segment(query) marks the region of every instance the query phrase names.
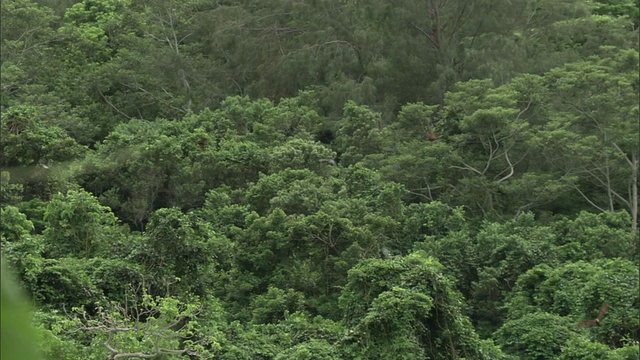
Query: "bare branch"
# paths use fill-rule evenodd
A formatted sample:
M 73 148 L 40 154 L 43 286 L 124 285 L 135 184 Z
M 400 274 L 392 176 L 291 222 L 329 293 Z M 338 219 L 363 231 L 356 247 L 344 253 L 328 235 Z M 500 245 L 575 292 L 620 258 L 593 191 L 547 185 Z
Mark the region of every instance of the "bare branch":
M 450 168 L 454 168 L 458 169 L 467 170 L 474 172 L 480 175 L 483 175 L 483 173 L 471 166 L 463 162 L 460 162 L 464 165 L 465 165 L 464 167 L 456 166 L 450 166 Z
M 622 154 L 629 165 L 633 168 L 637 166 L 639 164 L 634 164 L 631 159 L 630 160 L 626 153 L 615 143 L 612 143 L 615 148 Z
M 116 360 L 117 359 L 136 358 L 147 359 L 151 359 L 156 357 L 160 354 L 153 354 L 133 353 L 120 353 L 110 357 L 110 359 Z
M 301 33 L 305 31 L 304 29 L 295 28 L 289 27 L 279 27 L 276 25 L 270 27 L 252 28 L 247 30 L 258 32 L 265 33 L 263 34 L 273 33 L 277 35 L 277 36 L 284 35 L 291 33 Z
M 607 190 L 607 192 L 613 195 L 625 204 L 625 205 L 630 206 L 630 203 L 628 199 L 621 195 L 616 191 L 614 190 L 612 185 L 604 180 L 590 169 L 584 168 L 583 172 L 587 173 L 603 187 Z M 604 176 L 609 180 L 608 174 L 604 172 L 601 168 L 596 168 L 596 170 L 601 170 Z
M 132 118 L 120 110 L 107 99 L 100 89 L 97 89 L 98 92 L 105 102 L 118 113 L 124 116 L 128 119 L 130 119 Z
M 418 192 L 413 192 L 415 191 L 408 190 L 408 191 L 410 194 L 418 196 L 423 197 L 428 200 L 432 201 L 434 199 L 430 196 L 428 196 Z
M 516 120 L 520 119 L 520 118 L 530 107 L 533 101 L 531 97 L 525 109 L 521 110 L 518 114 L 516 118 Z
M 511 162 L 507 151 L 504 152 L 505 158 L 509 166 L 510 172 L 506 175 L 497 181 L 498 184 L 508 179 L 514 175 L 514 166 Z
M 600 207 L 590 200 L 578 187 L 579 186 L 574 185 L 575 190 L 577 190 L 586 201 L 590 204 L 597 209 L 602 212 L 606 212 L 606 210 Z
M 418 26 L 412 22 L 408 20 L 406 21 L 413 26 L 416 29 L 428 38 L 429 41 L 433 44 L 436 49 L 438 49 L 439 45 L 435 39 L 428 33 L 423 29 Z

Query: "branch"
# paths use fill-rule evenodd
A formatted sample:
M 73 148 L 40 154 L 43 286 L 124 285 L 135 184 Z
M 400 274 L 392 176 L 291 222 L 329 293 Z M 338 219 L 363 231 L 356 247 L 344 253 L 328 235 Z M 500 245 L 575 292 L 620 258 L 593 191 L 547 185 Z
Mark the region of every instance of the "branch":
M 617 144 L 612 142 L 613 146 L 622 154 L 629 165 L 633 168 L 637 165 L 632 162 L 631 159 L 629 159 L 627 155 Z
M 454 37 L 462 26 L 463 24 L 462 18 L 466 11 L 468 6 L 473 0 L 469 1 L 466 1 L 461 10 L 455 22 L 451 32 L 451 37 Z
M 577 190 L 587 202 L 597 209 L 602 212 L 606 212 L 606 210 L 598 206 L 594 203 L 579 189 L 577 185 L 573 185 L 576 191 Z
M 105 331 L 110 334 L 120 332 L 126 332 L 136 330 L 138 330 L 134 328 L 114 327 L 108 327 L 104 325 L 99 325 L 97 326 L 82 326 L 81 325 L 80 330 L 87 331 L 93 331 L 98 330 Z
M 611 188 L 609 188 L 609 191 L 616 197 L 624 204 L 628 206 L 626 207 L 631 207 L 631 205 L 628 199 L 619 194 L 619 193 Z
M 167 14 L 169 17 L 169 24 L 172 33 L 175 46 L 175 50 L 176 54 L 179 54 L 179 46 L 180 44 L 178 38 L 177 40 L 177 35 L 175 30 L 174 25 L 173 13 L 171 9 L 167 9 Z
M 291 33 L 301 33 L 305 31 L 304 29 L 295 28 L 289 27 L 279 27 L 275 25 L 274 26 L 258 28 L 252 28 L 247 30 L 258 32 L 265 33 L 263 34 L 273 33 L 277 35 L 277 36 L 281 35 L 285 35 Z
M 41 26 L 36 26 L 35 28 L 28 30 L 22 33 L 18 39 L 14 40 L 15 41 L 17 42 L 22 40 L 24 38 L 26 39 L 26 37 L 31 35 L 30 34 L 37 31 L 41 29 Z M 25 39 L 25 44 L 26 42 L 27 41 Z
M 485 167 L 482 172 L 484 175 L 489 168 L 491 164 L 491 162 L 494 158 L 494 156 L 497 151 L 499 147 L 499 144 L 496 139 L 496 143 L 498 147 L 494 149 L 493 146 L 492 142 L 490 140 L 488 141 L 489 153 Z M 484 143 L 483 142 L 483 147 L 485 148 L 488 147 L 484 145 Z M 494 138 L 495 140 L 495 133 L 493 133 Z
M 528 25 L 532 22 L 531 21 L 536 14 L 537 10 L 537 6 L 534 6 L 532 13 L 530 14 L 526 22 L 526 25 Z
M 433 201 L 433 198 L 429 196 L 425 195 L 421 193 L 416 192 L 409 190 L 407 190 L 410 194 L 418 196 L 423 197 L 428 200 Z
M 107 104 L 115 110 L 115 111 L 124 116 L 128 119 L 130 119 L 132 118 L 120 110 L 107 99 L 100 89 L 97 88 L 97 90 L 100 95 Z
M 504 153 L 506 160 L 509 165 L 510 172 L 506 175 L 497 181 L 497 185 L 498 184 L 508 179 L 514 175 L 514 166 L 511 162 L 507 151 L 504 152 Z
M 573 109 L 582 114 L 591 120 L 595 123 L 595 127 L 599 129 L 600 128 L 600 124 L 598 120 L 589 113 L 583 110 L 583 109 L 572 103 L 569 103 L 567 104 L 574 108 Z
M 625 198 L 616 191 L 613 188 L 610 184 L 606 182 L 602 179 L 596 174 L 590 170 L 585 168 L 583 171 L 592 176 L 593 179 L 597 180 L 598 183 L 609 192 L 612 194 L 625 204 L 625 205 L 630 206 L 629 200 Z M 600 170 L 602 169 L 598 168 L 596 169 Z
M 464 165 L 465 165 L 464 167 L 456 166 L 452 166 L 449 168 L 454 168 L 458 169 L 467 170 L 474 172 L 480 175 L 483 175 L 483 173 L 467 164 L 463 162 L 460 162 Z
M 408 20 L 407 21 L 407 22 L 424 35 L 426 36 L 436 49 L 438 49 L 438 45 L 434 38 L 424 30 L 412 22 Z
M 520 119 L 520 118 L 530 107 L 533 101 L 531 97 L 525 109 L 521 110 L 518 114 L 516 118 L 516 120 Z
M 121 353 L 111 356 L 110 355 L 110 359 L 116 360 L 117 359 L 133 358 L 150 359 L 155 358 L 160 354 L 155 354 L 149 355 L 151 354 L 135 353 Z
M 112 339 L 112 333 L 109 333 L 109 337 L 103 344 L 111 353 L 108 358 L 108 360 L 112 360 L 129 358 L 133 358 L 150 359 L 156 357 L 160 354 L 155 354 L 151 355 L 138 352 L 136 353 L 121 353 L 116 349 L 109 344 Z

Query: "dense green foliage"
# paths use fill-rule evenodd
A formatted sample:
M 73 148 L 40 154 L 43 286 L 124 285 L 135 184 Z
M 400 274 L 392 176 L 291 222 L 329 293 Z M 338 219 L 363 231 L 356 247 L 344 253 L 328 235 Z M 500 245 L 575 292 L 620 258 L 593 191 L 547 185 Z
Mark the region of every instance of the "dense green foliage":
M 507 359 L 637 359 L 640 328 L 638 205 L 640 92 L 637 0 L 360 1 L 56 0 L 6 0 L 1 9 L 0 166 L 2 259 L 33 304 L 32 329 L 27 328 L 18 290 L 2 276 L 3 359 L 17 358 L 15 347 L 35 340 L 44 359 Z M 575 326 L 598 316 L 598 326 Z M 609 312 L 597 315 L 604 303 Z

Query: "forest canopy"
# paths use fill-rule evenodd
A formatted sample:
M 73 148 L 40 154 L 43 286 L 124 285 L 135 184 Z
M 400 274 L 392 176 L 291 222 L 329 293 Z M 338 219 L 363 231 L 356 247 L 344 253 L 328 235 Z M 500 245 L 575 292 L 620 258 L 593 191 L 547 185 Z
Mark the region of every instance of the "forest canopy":
M 1 4 L 0 159 L 0 231 L 3 269 L 2 294 L 2 342 L 35 343 L 40 355 L 17 354 L 24 345 L 3 348 L 3 358 L 78 359 L 505 359 L 637 359 L 640 334 L 638 187 L 640 164 L 639 0 L 438 0 L 420 1 L 242 0 L 5 0 Z M 8 327 L 18 329 L 11 341 L 5 334 Z

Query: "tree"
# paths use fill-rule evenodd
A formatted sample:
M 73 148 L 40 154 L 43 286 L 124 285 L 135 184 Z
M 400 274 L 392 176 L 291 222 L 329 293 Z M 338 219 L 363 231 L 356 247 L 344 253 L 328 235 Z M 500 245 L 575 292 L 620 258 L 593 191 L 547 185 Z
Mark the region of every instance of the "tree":
M 0 30 L 0 35 L 2 67 L 2 74 L 1 99 L 0 104 L 4 108 L 10 104 L 10 99 L 31 88 L 37 83 L 37 77 L 30 71 L 37 67 L 37 62 L 44 59 L 43 55 L 47 52 L 50 45 L 56 40 L 54 34 L 54 24 L 58 19 L 49 8 L 39 5 L 31 0 L 11 0 L 3 3 L 1 15 L 3 20 Z
M 380 147 L 382 122 L 381 115 L 364 106 L 359 106 L 355 102 L 349 101 L 344 106 L 343 118 L 336 134 L 336 142 L 341 160 L 345 165 L 352 165 L 361 160 L 364 156 L 378 152 Z
M 276 208 L 281 209 L 288 214 L 311 214 L 318 210 L 323 202 L 337 198 L 334 190 L 340 186 L 340 182 L 333 179 L 326 179 L 305 168 L 297 170 L 288 169 L 266 176 L 261 176 L 259 180 L 247 189 L 247 200 L 259 213 L 264 214 Z M 309 166 L 317 168 L 321 171 L 323 165 L 314 160 Z
M 80 145 L 61 128 L 52 124 L 46 112 L 36 106 L 26 105 L 14 106 L 7 110 L 2 112 L 2 140 L 0 144 L 3 150 L 3 154 L 0 160 L 4 167 L 10 167 L 34 165 L 41 164 L 47 167 L 39 166 L 41 172 L 54 162 L 63 163 L 80 158 L 86 154 L 87 150 L 85 146 Z M 40 180 L 39 177 L 44 177 L 32 168 L 32 174 L 20 174 L 23 178 L 17 177 L 15 179 L 23 182 Z M 31 179 L 24 175 L 32 175 Z
M 203 160 L 197 143 L 201 130 L 192 130 L 187 126 L 180 128 L 166 121 L 152 122 L 137 120 L 117 127 L 99 147 L 96 153 L 87 158 L 79 175 L 86 179 L 85 186 L 96 194 L 104 204 L 109 206 L 122 218 L 138 229 L 143 229 L 151 213 L 158 208 L 177 206 L 187 208 L 192 207 L 199 194 L 203 194 L 205 172 L 196 162 Z
M 84 311 L 76 308 L 74 323 L 79 330 L 92 335 L 91 346 L 95 349 L 102 347 L 108 351 L 107 359 L 112 360 L 124 358 L 152 359 L 164 356 L 198 356 L 202 358 L 212 358 L 209 350 L 216 347 L 216 343 L 202 332 L 197 320 L 201 311 L 200 306 L 196 303 L 185 304 L 172 297 L 160 298 L 154 298 L 148 295 L 144 295 L 141 303 L 121 304 L 109 304 L 103 307 L 99 307 L 94 316 Z
M 22 192 L 24 188 L 22 184 L 11 183 L 10 181 L 11 177 L 10 172 L 2 171 L 0 174 L 0 191 L 3 195 L 0 200 L 0 207 L 4 208 L 5 207 L 11 205 L 17 205 L 22 199 Z
M 433 201 L 438 199 L 446 193 L 456 174 L 449 166 L 456 160 L 452 147 L 447 142 L 430 140 L 430 134 L 440 136 L 441 127 L 439 106 L 431 106 L 420 103 L 412 103 L 404 105 L 398 116 L 397 121 L 390 124 L 383 129 L 381 135 L 382 143 L 379 151 L 365 157 L 361 162 L 368 167 L 378 169 L 382 179 L 402 183 L 417 201 Z
M 429 357 L 437 359 L 469 357 L 481 357 L 479 341 L 468 318 L 463 315 L 463 306 L 460 294 L 454 290 L 451 280 L 442 274 L 442 265 L 422 252 L 416 252 L 404 257 L 396 257 L 384 260 L 378 259 L 363 260 L 349 271 L 348 281 L 342 292 L 339 304 L 344 313 L 345 324 L 350 330 L 350 341 L 364 358 L 389 358 L 400 355 L 407 359 Z
M 276 323 L 284 319 L 289 314 L 303 309 L 305 301 L 303 294 L 292 289 L 284 290 L 274 287 L 269 287 L 267 294 L 256 296 L 252 302 L 252 323 L 261 324 L 272 323 Z
M 539 312 L 524 315 L 524 316 L 516 320 L 509 320 L 497 331 L 495 335 L 497 342 L 506 353 L 517 356 L 521 359 L 530 360 L 544 358 L 556 358 L 561 354 L 561 350 L 568 341 L 575 340 L 579 336 L 573 328 L 570 321 L 557 315 Z
M 194 213 L 185 214 L 175 208 L 163 208 L 155 211 L 150 218 L 145 234 L 134 248 L 131 257 L 143 265 L 145 273 L 151 274 L 154 278 L 159 279 L 158 284 L 163 287 L 148 290 L 150 294 L 169 296 L 175 289 L 200 295 L 204 295 L 208 286 L 208 279 L 215 261 L 213 252 L 216 235 L 207 223 L 203 222 Z
M 26 215 L 20 212 L 19 209 L 13 206 L 8 206 L 1 209 L 0 212 L 2 220 L 0 224 L 0 231 L 2 235 L 2 243 L 9 242 L 17 242 L 21 240 L 23 236 L 28 235 L 35 230 L 32 222 L 28 220 Z
M 637 122 L 630 120 L 637 117 L 638 109 L 637 99 L 638 87 L 637 65 L 638 54 L 636 50 L 612 50 L 611 57 L 570 64 L 549 73 L 546 77 L 553 97 L 556 114 L 537 134 L 538 148 L 553 167 L 559 170 L 565 178 L 573 178 L 573 188 L 589 205 L 600 211 L 614 211 L 622 207 L 626 208 L 632 216 L 631 231 L 637 233 L 638 211 L 638 186 L 637 181 L 640 161 L 638 157 L 638 139 L 634 135 L 639 131 Z M 556 156 L 561 153 L 565 155 L 561 159 Z
M 533 267 L 540 264 L 548 264 L 552 265 L 557 263 L 555 241 L 555 234 L 550 227 L 537 224 L 532 213 L 526 213 L 502 224 L 486 222 L 476 236 L 473 252 L 478 275 L 478 280 L 472 283 L 472 291 L 470 301 L 473 305 L 474 311 L 473 319 L 484 326 L 495 327 L 500 325 L 505 314 L 500 305 L 504 300 L 504 296 L 512 289 L 521 275 Z
M 117 220 L 108 207 L 102 206 L 94 196 L 83 190 L 77 191 L 69 190 L 66 195 L 60 194 L 55 195 L 47 207 L 44 218 L 46 228 L 43 233 L 47 244 L 47 252 L 53 257 L 77 256 L 87 258 L 108 253 L 110 237 L 117 229 Z
M 451 191 L 452 196 L 468 206 L 472 205 L 474 209 L 484 216 L 502 212 L 501 188 L 519 176 L 518 165 L 527 155 L 527 150 L 522 144 L 528 135 L 529 125 L 523 115 L 527 109 L 525 104 L 518 104 L 516 92 L 507 85 L 495 88 L 489 80 L 472 80 L 468 82 L 457 84 L 455 92 L 451 92 L 446 95 L 445 120 L 444 128 L 452 144 L 455 156 L 450 167 L 459 171 L 457 184 Z
M 591 339 L 614 347 L 622 347 L 626 339 L 637 341 L 638 335 L 637 304 L 639 300 L 638 295 L 633 292 L 638 282 L 638 272 L 630 261 L 621 259 L 609 260 L 601 259 L 592 264 L 581 261 L 566 264 L 557 268 L 551 268 L 545 265 L 537 266 L 520 276 L 507 301 L 508 318 L 514 320 L 523 318 L 532 312 L 539 311 L 560 316 L 571 322 L 573 329 L 582 320 L 595 318 L 605 302 L 610 308 L 599 327 L 587 328 L 580 331 L 591 334 Z
M 630 239 L 628 231 L 632 219 L 626 211 L 614 212 L 606 212 L 595 214 L 584 211 L 578 214 L 575 219 L 571 220 L 566 219 L 555 222 L 552 225 L 557 235 L 558 252 L 559 258 L 565 261 L 595 260 L 605 258 L 611 259 L 620 258 L 632 260 L 637 258 L 636 248 L 638 240 L 637 236 Z

